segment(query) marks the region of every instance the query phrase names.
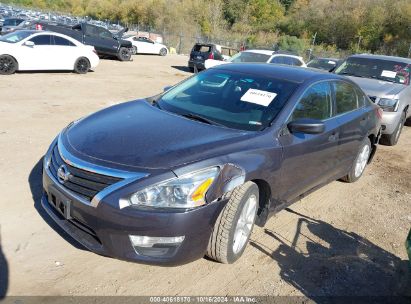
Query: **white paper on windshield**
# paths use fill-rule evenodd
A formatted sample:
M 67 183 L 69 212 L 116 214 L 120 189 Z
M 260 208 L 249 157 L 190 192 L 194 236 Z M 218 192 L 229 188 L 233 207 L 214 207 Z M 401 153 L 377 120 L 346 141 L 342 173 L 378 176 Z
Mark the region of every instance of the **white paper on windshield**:
M 334 61 L 328 61 L 328 64 L 336 64 L 336 62 Z
M 397 72 L 385 70 L 383 70 L 381 76 L 384 77 L 391 78 L 395 78 L 397 74 Z
M 277 95 L 278 94 L 270 92 L 254 89 L 250 89 L 241 97 L 241 101 L 252 103 L 264 106 L 266 107 L 270 105 L 270 103 L 274 100 Z

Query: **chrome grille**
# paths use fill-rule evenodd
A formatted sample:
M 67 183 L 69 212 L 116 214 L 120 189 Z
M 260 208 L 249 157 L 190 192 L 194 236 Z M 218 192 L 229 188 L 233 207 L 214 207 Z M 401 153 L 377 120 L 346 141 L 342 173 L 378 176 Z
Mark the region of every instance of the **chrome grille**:
M 57 172 L 61 165 L 65 165 L 69 172 L 68 179 L 61 183 L 62 186 L 73 192 L 88 201 L 91 201 L 96 194 L 104 189 L 109 186 L 122 180 L 122 178 L 113 177 L 99 174 L 91 172 L 81 169 L 74 167 L 66 163 L 61 157 L 58 150 L 58 146 L 53 147 L 49 169 L 52 175 L 58 180 L 59 180 Z

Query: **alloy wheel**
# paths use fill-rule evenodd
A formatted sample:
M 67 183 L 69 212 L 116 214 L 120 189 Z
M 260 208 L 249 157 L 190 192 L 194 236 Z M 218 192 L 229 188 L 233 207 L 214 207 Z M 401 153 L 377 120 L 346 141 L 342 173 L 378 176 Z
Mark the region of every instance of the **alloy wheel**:
M 369 145 L 365 145 L 362 149 L 357 159 L 355 167 L 355 177 L 360 177 L 363 172 L 368 162 L 370 154 L 370 149 Z
M 236 254 L 242 250 L 246 243 L 251 233 L 252 228 L 254 223 L 257 205 L 257 199 L 255 195 L 251 195 L 246 202 L 242 210 L 234 232 L 233 248 L 233 252 Z

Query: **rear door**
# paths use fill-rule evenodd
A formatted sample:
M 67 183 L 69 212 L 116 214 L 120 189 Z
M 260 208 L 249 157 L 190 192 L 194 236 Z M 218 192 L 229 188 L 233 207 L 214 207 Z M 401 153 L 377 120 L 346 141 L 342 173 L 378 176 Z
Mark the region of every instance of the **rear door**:
M 339 122 L 333 115 L 333 103 L 331 90 L 331 86 L 329 82 L 320 82 L 310 86 L 301 97 L 290 117 L 288 123 L 295 120 L 306 118 L 320 120 L 325 124 L 325 131 L 320 134 L 314 134 L 292 133 L 285 127 L 279 139 L 283 147 L 283 162 L 281 172 L 281 186 L 279 198 L 283 201 L 288 202 L 297 198 L 302 194 L 327 181 L 335 175 L 338 162 L 337 156 L 338 152 Z
M 336 116 L 339 122 L 340 126 L 339 152 L 338 154 L 341 170 L 346 171 L 350 169 L 359 150 L 361 143 L 368 134 L 369 124 L 372 120 L 370 115 L 374 114 L 366 109 L 364 97 L 355 86 L 348 82 L 342 80 L 340 81 L 334 81 L 332 85 L 333 93 L 335 97 L 336 111 Z
M 96 51 L 101 54 L 113 55 L 117 54 L 118 46 L 118 40 L 114 39 L 112 34 L 107 30 L 103 28 L 86 24 L 85 27 L 85 44 L 95 46 Z
M 207 59 L 208 59 L 213 50 L 211 45 L 196 44 L 193 48 L 190 55 L 190 59 L 196 62 L 203 62 Z
M 53 47 L 54 52 L 55 56 L 54 58 L 55 62 L 55 68 L 62 70 L 73 70 L 75 61 L 80 57 L 79 50 L 75 44 L 69 40 L 63 37 L 52 35 Z

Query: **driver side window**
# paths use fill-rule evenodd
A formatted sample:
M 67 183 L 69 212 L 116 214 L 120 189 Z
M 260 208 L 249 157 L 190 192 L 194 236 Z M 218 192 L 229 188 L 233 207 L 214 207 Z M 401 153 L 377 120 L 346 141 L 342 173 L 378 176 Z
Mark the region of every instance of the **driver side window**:
M 332 100 L 330 86 L 329 82 L 323 82 L 316 84 L 312 85 L 304 94 L 298 103 L 291 117 L 291 120 L 304 119 L 308 119 L 325 120 L 332 117 Z

